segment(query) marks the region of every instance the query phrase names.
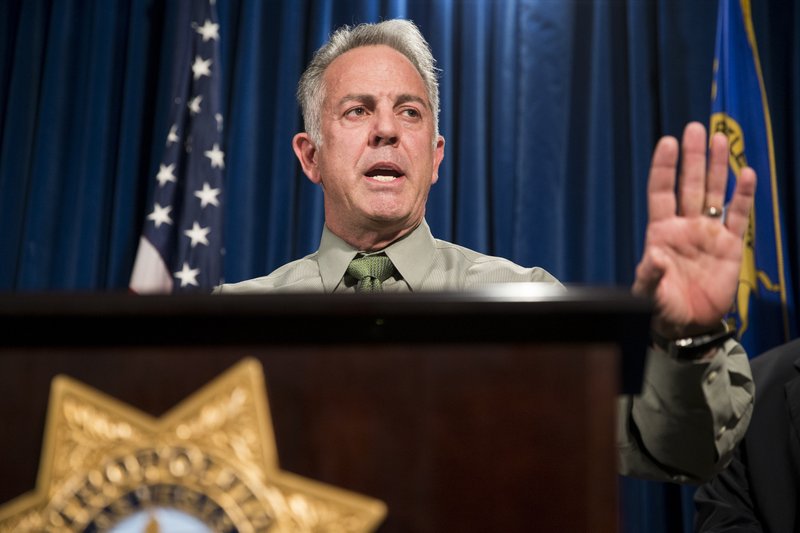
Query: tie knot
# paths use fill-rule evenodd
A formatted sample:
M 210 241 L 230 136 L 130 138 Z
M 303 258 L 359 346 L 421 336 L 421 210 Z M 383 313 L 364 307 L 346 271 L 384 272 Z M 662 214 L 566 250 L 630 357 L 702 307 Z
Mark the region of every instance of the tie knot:
M 382 291 L 382 282 L 389 278 L 394 272 L 394 267 L 390 259 L 385 255 L 369 255 L 354 258 L 350 263 L 347 269 L 347 273 L 358 281 L 356 292 L 377 292 Z

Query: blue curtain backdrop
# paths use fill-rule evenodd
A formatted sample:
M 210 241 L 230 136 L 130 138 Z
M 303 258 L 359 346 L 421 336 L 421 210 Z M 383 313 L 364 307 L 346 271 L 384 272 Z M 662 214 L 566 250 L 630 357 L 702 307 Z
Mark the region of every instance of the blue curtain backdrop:
M 567 283 L 630 285 L 641 249 L 646 218 L 645 184 L 651 151 L 661 134 L 679 135 L 688 120 L 708 121 L 717 0 L 494 0 L 490 1 L 424 0 L 217 0 L 221 36 L 226 165 L 225 271 L 228 282 L 261 275 L 316 248 L 322 225 L 321 193 L 301 175 L 289 142 L 302 125 L 293 92 L 304 65 L 334 27 L 398 16 L 415 20 L 429 40 L 442 72 L 441 131 L 447 137 L 446 156 L 428 205 L 428 219 L 436 236 L 525 265 L 540 265 Z M 166 132 L 176 3 L 164 0 L 5 0 L 0 3 L 0 291 L 125 291 Z M 779 189 L 786 219 L 791 271 L 797 273 L 800 220 L 794 207 L 799 202 L 800 100 L 800 10 L 793 2 L 753 0 L 753 15 L 773 120 Z M 622 479 L 623 532 L 679 531 L 692 518 L 675 486 Z

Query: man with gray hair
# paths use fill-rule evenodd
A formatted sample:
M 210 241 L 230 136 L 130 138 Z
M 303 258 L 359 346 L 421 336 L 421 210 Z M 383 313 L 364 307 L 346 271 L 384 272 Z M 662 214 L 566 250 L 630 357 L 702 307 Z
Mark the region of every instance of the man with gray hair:
M 410 292 L 464 290 L 496 282 L 559 282 L 542 268 L 528 268 L 433 238 L 424 217 L 426 201 L 444 154 L 445 141 L 438 131 L 439 100 L 435 63 L 427 42 L 413 23 L 401 19 L 338 29 L 315 55 L 300 81 L 298 95 L 307 131 L 295 135 L 292 146 L 306 176 L 324 190 L 325 225 L 318 251 L 277 269 L 267 276 L 217 288 L 218 293 L 290 291 L 335 293 L 372 291 Z M 633 293 L 654 299 L 653 346 L 649 351 L 642 394 L 620 399 L 618 443 L 621 473 L 681 482 L 708 479 L 726 464 L 746 428 L 752 411 L 753 386 L 746 354 L 721 324 L 736 291 L 744 234 L 755 191 L 755 173 L 745 168 L 723 219 L 722 213 L 727 175 L 727 140 L 720 133 L 713 137 L 707 166 L 705 127 L 694 122 L 684 129 L 679 195 L 674 190 L 679 148 L 676 138 L 662 137 L 654 151 L 648 186 L 649 219 L 643 256 L 636 271 Z

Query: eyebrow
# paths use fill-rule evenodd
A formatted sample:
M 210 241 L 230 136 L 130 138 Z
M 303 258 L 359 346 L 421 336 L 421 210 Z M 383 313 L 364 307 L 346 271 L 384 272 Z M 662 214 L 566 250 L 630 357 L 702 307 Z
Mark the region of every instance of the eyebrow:
M 354 101 L 358 101 L 363 102 L 368 105 L 374 105 L 376 100 L 373 95 L 364 93 L 352 93 L 346 95 L 339 100 L 338 104 L 342 105 L 347 102 Z M 416 102 L 429 109 L 431 108 L 426 101 L 422 98 L 413 94 L 403 93 L 396 98 L 395 105 L 401 105 L 410 102 Z
M 429 109 L 431 109 L 427 102 L 422 98 L 418 96 L 410 94 L 402 94 L 397 98 L 396 105 L 403 104 L 409 102 L 416 102 L 420 104 Z

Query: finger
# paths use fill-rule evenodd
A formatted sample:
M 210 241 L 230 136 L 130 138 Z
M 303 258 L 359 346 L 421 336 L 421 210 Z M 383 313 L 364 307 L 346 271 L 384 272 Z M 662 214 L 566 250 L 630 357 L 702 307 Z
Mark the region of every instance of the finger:
M 710 157 L 705 198 L 703 209 L 707 207 L 712 206 L 719 208 L 723 208 L 728 175 L 728 146 L 727 137 L 721 133 L 716 133 L 711 137 L 710 148 Z
M 749 167 L 743 168 L 737 181 L 737 185 L 727 211 L 725 223 L 729 230 L 742 239 L 749 222 L 749 218 L 753 205 L 757 178 L 753 169 Z
M 706 134 L 705 127 L 698 122 L 692 122 L 686 126 L 683 136 L 681 150 L 682 155 L 681 170 L 679 178 L 679 213 L 685 216 L 699 216 L 702 212 L 704 206 L 706 189 L 705 185 L 706 167 Z
M 674 188 L 678 154 L 678 146 L 676 138 L 667 136 L 661 138 L 656 147 L 653 155 L 648 183 L 648 203 L 649 221 L 653 222 L 676 215 L 676 201 Z

